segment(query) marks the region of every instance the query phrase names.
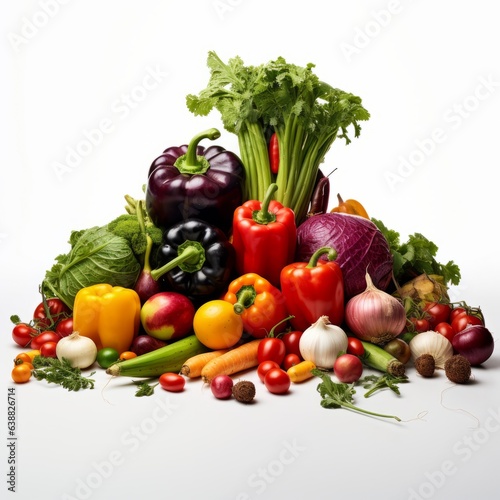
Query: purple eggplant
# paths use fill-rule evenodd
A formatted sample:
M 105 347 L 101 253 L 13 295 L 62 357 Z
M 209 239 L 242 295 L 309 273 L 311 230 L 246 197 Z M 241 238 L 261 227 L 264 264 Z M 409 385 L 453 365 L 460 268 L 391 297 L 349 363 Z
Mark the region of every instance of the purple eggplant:
M 227 235 L 231 232 L 233 212 L 243 201 L 243 185 L 245 178 L 245 170 L 240 158 L 234 153 L 216 145 L 206 148 L 199 146 L 199 142 L 206 138 L 214 140 L 220 137 L 218 129 L 212 128 L 195 136 L 188 145 L 168 147 L 152 164 L 149 170 L 145 199 L 148 215 L 156 226 L 166 229 L 181 221 L 192 218 L 201 219 L 219 228 Z

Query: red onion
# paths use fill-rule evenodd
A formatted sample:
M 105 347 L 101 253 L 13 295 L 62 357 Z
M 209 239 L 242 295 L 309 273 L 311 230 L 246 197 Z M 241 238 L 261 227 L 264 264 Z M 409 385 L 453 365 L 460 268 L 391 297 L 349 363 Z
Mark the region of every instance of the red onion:
M 132 343 L 130 350 L 137 354 L 138 356 L 155 350 L 166 345 L 166 342 L 162 341 L 151 336 L 147 334 L 143 334 L 136 336 Z
M 218 375 L 211 380 L 210 387 L 212 392 L 214 396 L 218 399 L 228 399 L 232 395 L 233 381 L 228 375 L 221 374 L 223 375 Z
M 469 361 L 472 366 L 477 366 L 482 364 L 491 356 L 494 350 L 494 340 L 490 331 L 484 325 L 468 325 L 465 329 L 455 334 L 452 340 L 452 345 L 455 352 L 462 355 Z

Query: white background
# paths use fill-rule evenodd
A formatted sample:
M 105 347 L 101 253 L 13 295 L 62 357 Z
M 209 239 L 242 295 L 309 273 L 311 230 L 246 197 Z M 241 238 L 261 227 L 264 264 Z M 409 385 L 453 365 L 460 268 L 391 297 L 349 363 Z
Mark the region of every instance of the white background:
M 473 371 L 474 383 L 453 387 L 442 373 L 427 381 L 410 372 L 412 382 L 401 387 L 401 397 L 385 392 L 365 401 L 361 391 L 355 401 L 367 408 L 400 416 L 402 423 L 361 416 L 345 410 L 322 410 L 315 380 L 293 388 L 287 397 L 272 396 L 259 384 L 256 405 L 217 401 L 200 382 L 189 383 L 184 393 L 171 395 L 158 388 L 151 398 L 136 398 L 129 380 L 110 380 L 99 371 L 94 390 L 75 393 L 34 381 L 18 387 L 10 382 L 11 361 L 18 351 L 11 338 L 11 313 L 28 320 L 39 300 L 38 285 L 57 254 L 67 252 L 69 231 L 106 223 L 123 211 L 125 193 L 140 197 L 149 165 L 167 146 L 185 144 L 194 134 L 211 126 L 221 127 L 220 145 L 236 150 L 236 138 L 222 129 L 218 113 L 202 119 L 191 114 L 185 106 L 185 95 L 199 92 L 207 83 L 206 53 L 214 49 L 224 61 L 238 54 L 248 64 L 258 64 L 282 56 L 296 64 L 315 63 L 318 76 L 333 85 L 361 96 L 372 117 L 363 127 L 361 137 L 346 147 L 339 141 L 329 153 L 323 169 L 332 174 L 332 193 L 362 201 L 369 213 L 403 235 L 419 231 L 439 245 L 438 261 L 454 260 L 462 270 L 462 283 L 451 291 L 452 298 L 481 306 L 495 339 L 499 328 L 496 223 L 499 197 L 495 174 L 499 164 L 500 69 L 498 63 L 499 31 L 494 1 L 433 1 L 205 0 L 187 1 L 133 0 L 10 0 L 2 3 L 0 46 L 2 76 L 1 216 L 0 220 L 2 403 L 1 490 L 7 492 L 7 388 L 15 386 L 17 401 L 17 499 L 131 499 L 149 496 L 192 499 L 361 498 L 395 499 L 497 497 L 500 431 L 499 353 Z M 70 150 L 82 145 L 86 135 L 101 126 L 103 135 L 79 162 L 61 176 L 54 165 L 65 162 Z M 157 80 L 144 79 L 153 71 Z M 244 376 L 258 382 L 253 372 Z

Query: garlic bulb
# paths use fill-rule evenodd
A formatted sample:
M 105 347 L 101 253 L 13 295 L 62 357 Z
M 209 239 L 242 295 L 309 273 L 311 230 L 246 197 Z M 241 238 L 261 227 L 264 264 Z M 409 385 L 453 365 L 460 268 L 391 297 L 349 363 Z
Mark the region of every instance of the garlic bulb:
M 419 333 L 411 340 L 409 344 L 413 361 L 415 361 L 421 354 L 429 354 L 434 357 L 436 368 L 444 369 L 444 364 L 453 354 L 453 348 L 451 342 L 444 336 L 434 331 L 427 331 L 425 332 Z
M 403 330 L 406 324 L 406 312 L 404 307 L 399 300 L 386 292 L 375 287 L 371 279 L 370 275 L 366 273 L 366 281 L 367 285 L 365 291 L 351 298 L 347 303 L 345 309 L 345 320 L 348 327 L 359 339 L 382 345 L 397 337 Z
M 93 340 L 87 337 L 81 335 L 75 330 L 71 335 L 62 338 L 57 342 L 56 349 L 56 354 L 58 359 L 61 360 L 64 358 L 68 360 L 72 367 L 83 369 L 90 367 L 96 360 L 97 356 L 97 347 Z
M 313 362 L 319 368 L 332 370 L 334 363 L 340 352 L 347 351 L 348 341 L 347 336 L 343 329 L 338 326 L 331 324 L 328 316 L 321 316 L 318 320 L 304 331 L 300 339 L 299 348 L 301 354 L 304 360 Z

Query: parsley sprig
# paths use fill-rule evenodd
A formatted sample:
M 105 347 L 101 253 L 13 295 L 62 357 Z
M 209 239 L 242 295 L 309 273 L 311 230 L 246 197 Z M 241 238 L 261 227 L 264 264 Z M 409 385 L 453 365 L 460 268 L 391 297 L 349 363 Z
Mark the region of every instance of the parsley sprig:
M 377 391 L 382 389 L 387 388 L 391 390 L 398 395 L 400 395 L 398 384 L 408 382 L 408 378 L 405 376 L 401 377 L 397 377 L 387 373 L 380 376 L 374 375 L 367 375 L 362 379 L 358 381 L 365 389 L 369 389 L 364 395 L 365 398 L 367 398 Z
M 57 384 L 70 391 L 77 391 L 81 389 L 94 389 L 94 379 L 88 378 L 83 376 L 80 369 L 76 367 L 72 367 L 69 361 L 65 358 L 60 359 L 41 356 L 35 356 L 33 363 L 34 369 L 32 373 L 33 377 L 39 380 L 45 380 L 49 383 Z M 90 373 L 91 377 L 95 371 Z
M 317 390 L 320 394 L 322 398 L 320 405 L 325 408 L 345 408 L 372 416 L 395 419 L 399 422 L 401 419 L 396 416 L 377 413 L 358 407 L 353 403 L 354 399 L 353 397 L 356 392 L 354 388 L 354 384 L 338 383 L 334 382 L 328 374 L 318 369 L 313 369 L 312 374 L 322 379 L 322 382 L 317 386 Z

